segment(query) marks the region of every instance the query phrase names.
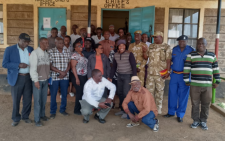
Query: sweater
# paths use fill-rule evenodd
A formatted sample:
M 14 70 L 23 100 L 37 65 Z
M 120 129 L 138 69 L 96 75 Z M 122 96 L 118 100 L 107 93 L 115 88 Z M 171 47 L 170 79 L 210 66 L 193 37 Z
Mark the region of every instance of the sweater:
M 113 66 L 111 72 L 110 78 L 112 79 L 116 71 L 120 74 L 132 74 L 132 76 L 136 76 L 137 74 L 136 63 L 133 53 L 129 52 L 130 51 L 125 51 L 125 52 L 121 54 L 117 52 L 118 53 L 115 53 L 114 57 Z
M 215 54 L 206 50 L 205 54 L 202 57 L 198 52 L 194 51 L 187 55 L 187 56 L 184 67 L 183 76 L 185 83 L 190 83 L 190 85 L 194 86 L 207 87 L 211 87 L 212 85 L 212 74 L 215 79 L 216 79 L 216 83 L 219 84 L 221 80 L 220 79 L 219 69 L 217 59 Z M 189 82 L 189 75 L 191 72 L 191 82 Z
M 30 58 L 29 58 L 31 63 L 30 64 L 30 74 L 32 81 L 36 82 L 39 81 L 43 81 L 47 80 L 50 76 L 50 64 L 49 57 L 47 52 L 42 50 L 39 46 L 38 48 L 31 53 Z

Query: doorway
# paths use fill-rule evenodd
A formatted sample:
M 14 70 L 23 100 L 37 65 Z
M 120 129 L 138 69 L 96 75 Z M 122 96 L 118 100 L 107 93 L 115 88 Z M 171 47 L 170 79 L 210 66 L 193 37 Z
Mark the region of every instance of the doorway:
M 126 31 L 124 32 L 128 32 L 129 26 L 128 27 L 129 23 L 129 12 L 128 10 L 126 11 L 117 10 L 119 11 L 105 10 L 103 10 L 102 13 L 102 27 L 104 31 L 110 30 L 109 29 L 109 25 L 114 25 L 115 31 L 117 34 L 119 28 L 122 28 Z
M 146 33 L 149 37 L 154 34 L 154 30 L 155 14 L 155 6 L 147 6 L 149 7 L 145 7 L 130 9 L 102 9 L 102 27 L 104 31 L 107 30 L 109 30 L 109 25 L 113 24 L 115 27 L 115 32 L 118 33 L 118 29 L 120 28 L 124 28 L 126 32 L 130 32 L 132 36 L 132 42 L 134 42 L 134 32 L 138 30 L 141 30 L 143 35 L 143 33 Z
M 61 26 L 65 26 L 67 25 L 66 18 L 66 8 L 39 8 L 38 11 L 38 20 L 39 20 L 38 24 L 38 28 L 39 40 L 42 37 L 47 37 L 51 36 L 51 28 L 55 27 L 60 31 Z

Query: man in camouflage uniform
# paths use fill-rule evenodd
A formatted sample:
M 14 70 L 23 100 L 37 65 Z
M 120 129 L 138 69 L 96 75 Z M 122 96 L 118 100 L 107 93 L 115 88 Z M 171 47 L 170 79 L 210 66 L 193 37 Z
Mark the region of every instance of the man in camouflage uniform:
M 165 79 L 169 77 L 170 64 L 171 58 L 171 49 L 169 45 L 165 43 L 163 43 L 163 33 L 158 31 L 153 35 L 154 39 L 154 43 L 149 46 L 148 55 L 149 59 L 149 63 L 148 72 L 147 70 L 148 76 L 146 82 L 146 88 L 152 93 L 155 98 L 156 105 L 158 110 L 158 113 L 161 114 L 161 111 L 163 98 L 165 83 Z M 167 69 L 168 71 L 165 75 L 161 76 L 159 72 L 164 70 Z
M 144 86 L 145 69 L 145 66 L 147 62 L 148 57 L 147 54 L 148 49 L 146 48 L 148 48 L 146 44 L 142 42 L 141 41 L 141 37 L 142 31 L 138 30 L 134 32 L 134 35 L 135 43 L 133 43 L 129 45 L 129 49 L 128 50 L 133 53 L 136 61 L 137 69 L 137 74 L 139 78 L 141 81 L 142 86 Z

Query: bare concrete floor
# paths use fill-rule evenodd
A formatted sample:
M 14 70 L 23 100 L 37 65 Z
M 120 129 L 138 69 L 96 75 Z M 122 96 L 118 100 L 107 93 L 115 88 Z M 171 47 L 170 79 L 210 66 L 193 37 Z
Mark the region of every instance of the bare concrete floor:
M 11 127 L 11 122 L 12 100 L 11 96 L 7 95 L 0 95 L 0 141 L 73 141 L 140 141 L 225 141 L 225 118 L 214 111 L 211 108 L 208 123 L 209 131 L 204 131 L 199 127 L 196 129 L 191 129 L 190 124 L 192 123 L 191 114 L 191 105 L 189 100 L 187 111 L 183 123 L 178 123 L 175 117 L 165 118 L 160 115 L 158 117 L 160 123 L 159 132 L 155 133 L 145 125 L 142 123 L 140 126 L 131 128 L 126 128 L 126 124 L 130 121 L 125 119 L 121 119 L 120 117 L 114 116 L 114 113 L 118 111 L 118 109 L 112 109 L 106 119 L 107 122 L 105 124 L 101 124 L 93 118 L 93 114 L 88 124 L 82 124 L 82 116 L 78 116 L 73 114 L 74 102 L 68 101 L 67 112 L 71 115 L 67 117 L 63 116 L 58 112 L 56 118 L 42 123 L 45 125 L 42 127 L 36 127 L 34 123 L 30 124 L 21 121 L 17 127 Z M 163 114 L 167 114 L 167 97 L 164 97 L 163 108 Z M 50 107 L 50 103 L 47 103 L 46 108 L 46 115 L 49 116 Z M 32 111 L 30 117 L 33 121 L 33 106 Z

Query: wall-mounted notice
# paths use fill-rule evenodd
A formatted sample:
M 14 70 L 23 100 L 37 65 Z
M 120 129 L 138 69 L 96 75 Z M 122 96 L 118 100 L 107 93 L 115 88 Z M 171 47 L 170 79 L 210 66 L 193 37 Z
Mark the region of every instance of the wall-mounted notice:
M 43 18 L 43 28 L 51 28 L 51 18 Z

